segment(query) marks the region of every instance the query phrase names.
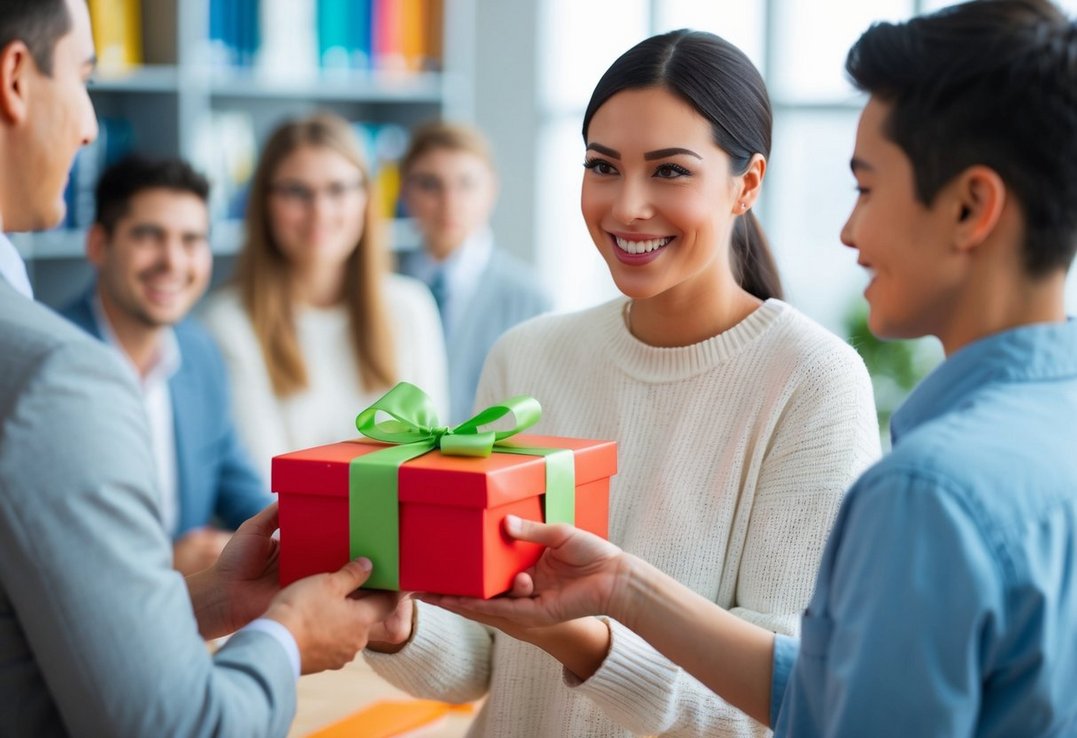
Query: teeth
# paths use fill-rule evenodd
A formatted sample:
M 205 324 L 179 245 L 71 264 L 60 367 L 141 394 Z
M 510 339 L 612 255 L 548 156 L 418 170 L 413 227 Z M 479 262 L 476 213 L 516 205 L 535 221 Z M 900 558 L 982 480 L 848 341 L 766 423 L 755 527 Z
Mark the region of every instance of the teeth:
M 670 237 L 649 240 L 637 241 L 631 241 L 619 237 L 615 237 L 616 243 L 619 248 L 624 251 L 631 254 L 642 254 L 650 252 L 662 247 L 669 243 Z

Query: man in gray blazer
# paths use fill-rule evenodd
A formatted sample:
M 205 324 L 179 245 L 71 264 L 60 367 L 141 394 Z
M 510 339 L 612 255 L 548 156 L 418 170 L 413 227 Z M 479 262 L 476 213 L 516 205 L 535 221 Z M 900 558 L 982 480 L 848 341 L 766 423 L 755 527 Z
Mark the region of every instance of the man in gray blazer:
M 32 300 L 24 265 L 9 241 L 0 236 L 0 736 L 285 736 L 295 708 L 295 683 L 299 673 L 340 667 L 354 656 L 396 604 L 395 594 L 352 594 L 369 573 L 369 565 L 353 561 L 336 573 L 307 578 L 279 592 L 276 582 L 276 509 L 272 505 L 241 526 L 215 566 L 185 580 L 170 567 L 171 553 L 153 488 L 153 467 L 145 415 L 132 382 L 110 350 Z M 31 230 L 57 225 L 64 212 L 62 189 L 75 152 L 97 135 L 97 125 L 85 86 L 95 60 L 85 0 L 0 0 L 0 230 Z M 202 640 L 240 629 L 212 656 Z
M 458 423 L 470 416 L 483 365 L 491 347 L 506 330 L 523 321 L 550 309 L 550 301 L 529 266 L 494 246 L 488 222 L 496 199 L 497 183 L 493 160 L 486 140 L 476 129 L 459 124 L 435 122 L 415 128 L 401 165 L 403 201 L 409 215 L 414 218 L 423 240 L 423 250 L 399 253 L 397 267 L 400 272 L 424 281 L 430 288 L 441 314 L 447 349 L 450 385 L 451 423 Z

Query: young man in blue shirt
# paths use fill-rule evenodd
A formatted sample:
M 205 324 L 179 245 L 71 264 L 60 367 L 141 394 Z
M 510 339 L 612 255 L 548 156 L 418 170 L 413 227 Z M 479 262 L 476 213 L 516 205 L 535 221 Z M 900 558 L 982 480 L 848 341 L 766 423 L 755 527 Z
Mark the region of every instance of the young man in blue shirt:
M 506 618 L 534 626 L 589 614 L 609 614 L 635 630 L 730 702 L 784 736 L 1068 736 L 1077 734 L 1077 436 L 1077 325 L 1064 316 L 1064 282 L 1077 245 L 1077 27 L 1046 0 L 978 0 L 899 24 L 879 23 L 865 33 L 849 53 L 846 70 L 870 99 L 861 117 L 851 164 L 860 195 L 841 236 L 873 276 L 867 290 L 872 331 L 890 339 L 935 334 L 944 345 L 948 360 L 921 384 L 892 420 L 893 451 L 853 485 L 836 522 L 798 640 L 776 635 L 732 616 L 610 544 L 567 527 L 509 520 L 509 534 L 550 546 L 535 569 L 518 577 L 512 598 L 485 602 L 429 597 L 431 601 L 479 619 Z

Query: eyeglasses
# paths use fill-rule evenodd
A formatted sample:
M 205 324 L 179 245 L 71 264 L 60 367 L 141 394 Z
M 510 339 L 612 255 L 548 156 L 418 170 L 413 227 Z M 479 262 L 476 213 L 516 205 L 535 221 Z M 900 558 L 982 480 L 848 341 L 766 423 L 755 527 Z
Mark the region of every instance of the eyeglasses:
M 408 175 L 407 182 L 409 186 L 426 195 L 439 196 L 450 190 L 455 190 L 463 193 L 467 193 L 477 189 L 480 183 L 475 177 L 468 176 L 460 177 L 450 181 L 433 174 L 421 173 Z
M 338 181 L 330 183 L 321 188 L 314 188 L 298 182 L 283 182 L 271 184 L 269 189 L 271 193 L 275 195 L 284 203 L 290 206 L 301 207 L 312 207 L 320 193 L 332 204 L 337 205 L 344 203 L 350 195 L 364 188 L 364 183 L 361 179 L 352 181 Z

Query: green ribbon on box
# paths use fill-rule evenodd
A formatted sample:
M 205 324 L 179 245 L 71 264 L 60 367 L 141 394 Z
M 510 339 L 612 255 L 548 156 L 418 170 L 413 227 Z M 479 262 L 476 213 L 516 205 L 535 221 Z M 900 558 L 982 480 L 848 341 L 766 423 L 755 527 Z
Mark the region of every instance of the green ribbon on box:
M 546 459 L 545 520 L 550 523 L 561 522 L 575 524 L 575 464 L 572 450 L 517 447 L 503 441 L 535 424 L 541 417 L 541 407 L 535 398 L 523 395 L 510 398 L 501 404 L 489 407 L 462 423 L 451 428 L 440 425 L 431 400 L 421 389 L 407 382 L 401 382 L 357 416 L 356 425 L 362 435 L 394 445 L 357 457 L 349 463 L 349 529 L 351 558 L 365 556 L 373 561 L 373 572 L 364 586 L 369 588 L 399 590 L 399 548 L 398 473 L 402 464 L 436 449 L 444 455 L 486 457 L 495 452 L 542 456 Z M 503 431 L 483 431 L 479 428 L 493 423 L 509 414 L 515 418 L 514 427 Z M 391 420 L 376 420 L 379 411 L 391 416 Z

